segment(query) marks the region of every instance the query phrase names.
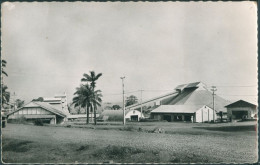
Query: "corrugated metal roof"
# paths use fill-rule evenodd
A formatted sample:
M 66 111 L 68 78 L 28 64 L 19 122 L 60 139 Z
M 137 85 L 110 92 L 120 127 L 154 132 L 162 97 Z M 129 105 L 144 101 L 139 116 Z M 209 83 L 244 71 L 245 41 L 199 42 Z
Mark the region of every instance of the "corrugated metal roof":
M 198 87 L 198 85 L 202 82 L 193 82 L 195 83 L 182 84 L 177 86 L 175 89 L 181 89 L 181 90 L 185 88 Z
M 185 88 L 197 87 L 198 84 L 200 84 L 200 82 L 194 82 L 196 83 L 191 83 L 187 84 Z
M 46 109 L 56 114 L 60 115 L 64 117 L 66 116 L 66 114 L 55 108 L 51 105 L 49 103 L 41 102 L 33 102 L 36 104 L 40 105 L 41 107 Z
M 251 103 L 243 100 L 239 100 L 239 101 L 234 102 L 225 106 L 226 108 L 241 107 L 250 107 L 255 108 L 258 106 L 256 105 Z
M 104 110 L 101 115 L 104 116 L 123 116 L 123 111 L 121 110 Z M 125 113 L 126 116 L 130 111 L 139 111 L 137 110 L 126 110 Z
M 66 118 L 70 119 L 83 118 L 87 118 L 87 115 L 85 114 L 78 114 L 74 115 L 70 115 Z M 90 112 L 89 117 L 94 117 L 94 113 L 93 116 Z M 97 114 L 96 113 L 96 117 L 99 117 L 101 115 Z
M 44 102 L 47 101 L 61 101 L 63 99 L 59 98 L 43 98 Z
M 206 90 L 199 90 L 191 88 L 185 88 L 179 95 L 175 97 L 171 100 L 166 100 L 168 101 L 163 104 L 172 105 L 206 105 L 209 107 L 213 108 L 213 100 L 212 93 L 209 91 L 205 89 Z M 225 106 L 229 104 L 230 102 L 216 95 L 215 98 L 215 110 L 217 111 L 221 111 L 225 112 L 227 111 L 225 107 Z
M 24 108 L 36 107 L 40 107 L 44 109 L 60 116 L 65 117 L 67 117 L 65 116 L 67 115 L 62 112 L 56 109 L 51 105 L 45 102 L 35 102 L 33 101 L 20 108 L 14 111 L 9 113 L 8 115 L 12 114 Z
M 55 118 L 55 115 L 24 115 L 25 118 L 29 119 L 42 118 L 46 118 L 50 119 L 51 118 Z
M 205 105 L 162 105 L 157 108 L 151 111 L 151 113 L 194 113 L 199 109 Z

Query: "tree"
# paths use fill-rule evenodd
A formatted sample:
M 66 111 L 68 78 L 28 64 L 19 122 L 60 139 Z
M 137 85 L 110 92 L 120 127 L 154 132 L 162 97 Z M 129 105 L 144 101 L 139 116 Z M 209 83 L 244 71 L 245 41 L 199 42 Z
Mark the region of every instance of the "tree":
M 92 87 L 87 84 L 83 85 L 83 84 L 78 88 L 76 88 L 76 92 L 73 94 L 76 95 L 73 99 L 74 108 L 75 107 L 79 107 L 86 108 L 87 120 L 87 124 L 89 124 L 89 115 L 90 109 L 92 110 L 97 108 L 97 106 L 101 106 L 102 98 L 101 100 L 102 95 L 100 90 L 94 91 L 94 95 L 93 92 Z
M 92 90 L 90 86 L 88 84 L 84 85 L 81 84 L 80 87 L 76 88 L 76 92 L 73 94 L 76 95 L 73 99 L 74 107 L 79 107 L 86 108 L 87 119 L 86 123 L 89 124 L 89 109 L 91 106 L 91 101 L 92 101 L 91 97 L 93 97 Z
M 18 108 L 22 107 L 24 104 L 24 100 L 16 99 L 15 102 L 15 104 L 17 107 Z
M 102 75 L 102 73 L 100 73 L 96 75 L 94 71 L 90 71 L 90 74 L 89 75 L 85 73 L 83 75 L 84 77 L 80 80 L 83 82 L 90 82 L 90 84 L 92 88 L 92 91 L 94 92 L 92 92 L 94 100 L 95 99 L 97 99 L 95 95 L 94 97 L 95 93 L 96 82 Z M 96 115 L 97 105 L 99 104 L 95 104 L 93 101 L 92 103 L 93 104 L 92 106 L 94 109 L 94 120 L 96 126 Z M 101 96 L 102 98 L 102 95 Z
M 112 109 L 117 110 L 121 108 L 119 105 L 114 105 L 113 104 Z
M 7 104 L 9 102 L 10 98 L 10 92 L 6 90 L 9 88 L 5 85 L 3 86 L 2 87 L 2 99 L 1 97 L 2 101 L 2 107 L 3 105 L 3 104 Z
M 138 100 L 136 96 L 132 95 L 128 97 L 127 96 L 126 105 L 127 106 L 129 106 L 134 104 L 138 102 Z
M 6 67 L 7 62 L 5 60 L 1 60 L 2 71 L 2 75 L 3 73 L 6 77 L 7 76 L 9 75 L 4 71 L 4 67 Z
M 36 101 L 43 102 L 44 101 L 43 97 L 38 97 L 40 98 L 34 99 L 31 101 Z

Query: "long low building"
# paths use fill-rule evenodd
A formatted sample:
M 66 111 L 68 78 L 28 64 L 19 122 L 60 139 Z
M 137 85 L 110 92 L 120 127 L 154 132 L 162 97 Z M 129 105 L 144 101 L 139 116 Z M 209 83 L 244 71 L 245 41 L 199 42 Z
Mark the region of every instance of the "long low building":
M 151 118 L 159 120 L 165 120 L 169 122 L 178 121 L 197 122 L 209 122 L 213 120 L 213 119 L 217 117 L 216 112 L 217 111 L 214 112 L 213 109 L 205 105 L 162 105 L 152 111 L 151 114 Z
M 194 83 L 184 84 L 180 85 L 175 88 L 176 93 L 170 97 L 160 100 L 160 105 L 156 108 L 151 111 L 151 118 L 155 118 L 159 120 L 176 121 L 186 121 L 203 122 L 215 120 L 219 117 L 220 111 L 223 115 L 227 113 L 225 106 L 229 104 L 230 102 L 222 98 L 217 95 L 214 96 L 214 105 L 213 100 L 212 92 L 209 91 L 204 83 L 200 82 L 196 82 Z M 212 110 L 214 106 L 214 111 Z
M 123 121 L 123 111 L 121 110 L 104 110 L 101 114 L 100 116 L 106 120 L 115 121 Z M 141 114 L 141 112 L 137 110 L 126 110 L 125 113 L 125 119 L 131 121 L 139 121 L 142 116 L 143 118 L 143 114 Z
M 256 118 L 257 112 L 257 105 L 253 104 L 243 100 L 239 100 L 239 101 L 234 102 L 224 107 L 228 108 L 227 109 L 227 115 L 229 119 L 229 120 L 233 120 L 248 119 Z
M 20 108 L 10 113 L 6 116 L 8 116 L 8 120 L 16 120 L 21 118 L 25 118 L 27 121 L 32 122 L 38 119 L 40 119 L 45 123 L 54 124 L 58 124 L 64 122 L 65 117 L 66 119 L 66 114 L 59 110 L 55 108 L 49 104 L 45 102 L 33 102 L 33 101 Z

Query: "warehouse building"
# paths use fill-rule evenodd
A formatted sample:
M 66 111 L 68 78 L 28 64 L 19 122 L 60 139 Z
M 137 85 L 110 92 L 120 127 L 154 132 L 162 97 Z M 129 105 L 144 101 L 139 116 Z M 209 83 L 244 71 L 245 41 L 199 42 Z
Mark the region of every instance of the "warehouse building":
M 160 104 L 158 107 L 151 111 L 151 118 L 160 120 L 175 121 L 184 121 L 203 122 L 215 120 L 220 116 L 217 115 L 221 112 L 225 114 L 227 113 L 225 106 L 229 104 L 230 102 L 216 95 L 215 94 L 214 100 L 214 107 L 213 105 L 213 100 L 212 93 L 207 89 L 206 85 L 200 82 L 194 82 L 196 83 L 183 84 L 176 87 L 175 90 L 176 93 L 167 98 L 160 100 Z M 213 107 L 215 108 L 213 112 Z
M 123 121 L 123 111 L 121 110 L 105 110 L 101 113 L 100 118 L 101 119 L 112 121 Z M 137 110 L 126 110 L 125 113 L 125 119 L 129 121 L 139 121 L 141 117 L 141 112 Z M 143 113 L 142 116 L 143 118 Z
M 151 114 L 151 118 L 159 120 L 165 120 L 169 122 L 185 121 L 190 122 L 208 122 L 212 121 L 214 116 L 213 115 L 214 112 L 213 109 L 205 105 L 162 105 L 157 108 L 153 110 Z M 216 110 L 215 112 L 215 118 L 216 116 Z
M 257 105 L 253 104 L 243 100 L 239 100 L 239 101 L 234 102 L 224 107 L 228 108 L 227 109 L 227 115 L 230 121 L 231 120 L 235 120 L 248 119 L 252 119 L 256 117 L 257 113 Z
M 25 118 L 27 122 L 33 122 L 38 119 L 40 119 L 45 123 L 54 124 L 58 124 L 63 123 L 66 117 L 66 114 L 50 105 L 50 104 L 43 102 L 33 102 L 33 101 L 20 108 L 10 113 L 7 115 L 9 121 L 16 120 L 18 120 L 22 118 Z

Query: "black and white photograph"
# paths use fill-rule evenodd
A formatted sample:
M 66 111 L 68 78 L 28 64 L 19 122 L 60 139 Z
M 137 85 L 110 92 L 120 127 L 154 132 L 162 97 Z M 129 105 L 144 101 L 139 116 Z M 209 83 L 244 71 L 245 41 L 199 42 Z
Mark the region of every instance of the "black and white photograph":
M 115 164 L 122 163 L 145 164 L 149 163 L 170 164 L 200 164 L 219 163 L 223 164 L 258 163 L 258 74 L 257 1 L 225 2 L 160 2 L 119 2 L 7 2 L 1 3 L 1 160 L 3 164 Z

